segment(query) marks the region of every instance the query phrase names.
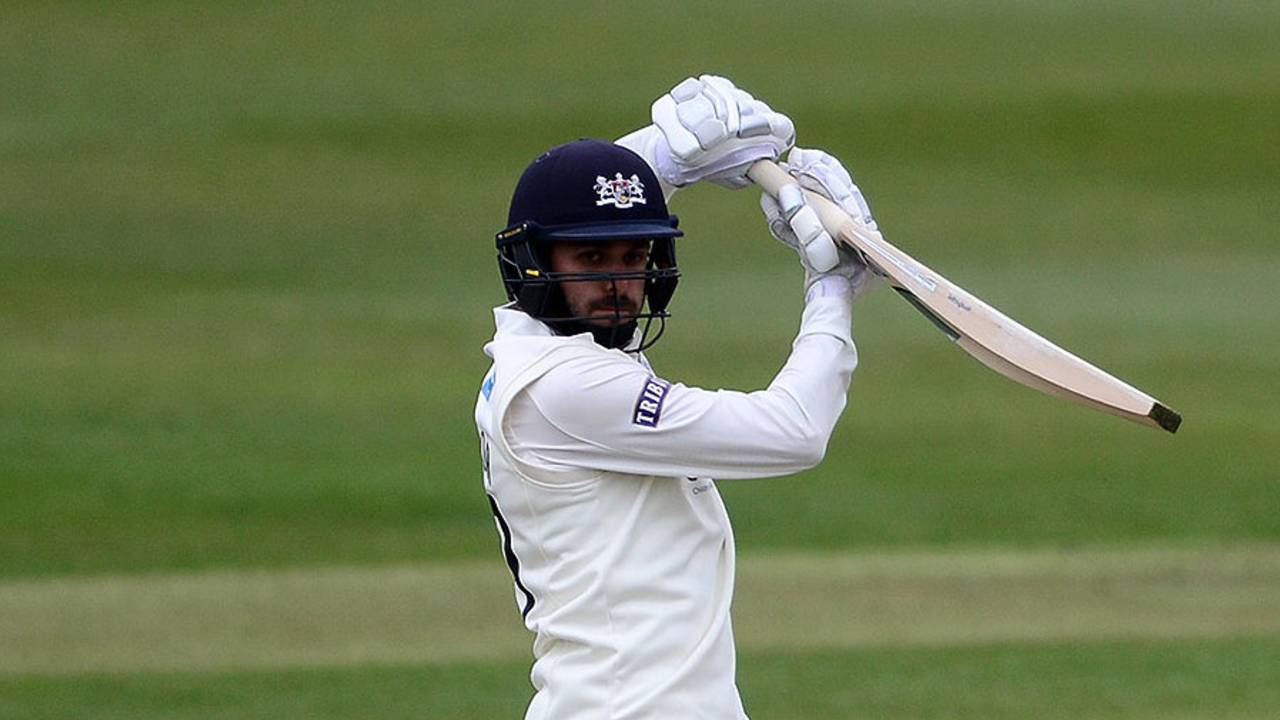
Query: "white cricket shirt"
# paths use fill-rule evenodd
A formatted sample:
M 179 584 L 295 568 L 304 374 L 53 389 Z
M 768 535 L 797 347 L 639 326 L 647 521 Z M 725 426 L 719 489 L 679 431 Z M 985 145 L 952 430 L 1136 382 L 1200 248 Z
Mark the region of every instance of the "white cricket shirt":
M 516 605 L 534 636 L 532 681 L 536 692 L 526 714 L 528 720 L 746 719 L 735 683 L 735 654 L 730 614 L 734 577 L 734 542 L 728 516 L 713 480 L 784 475 L 816 465 L 840 414 L 857 357 L 850 333 L 851 301 L 847 292 L 809 298 L 789 360 L 767 388 L 758 392 L 714 391 L 672 383 L 655 374 L 643 355 L 602 348 L 587 334 L 564 337 L 510 305 L 495 309 L 497 333 L 484 350 L 494 361 L 483 382 L 476 409 L 487 492 L 514 583 Z

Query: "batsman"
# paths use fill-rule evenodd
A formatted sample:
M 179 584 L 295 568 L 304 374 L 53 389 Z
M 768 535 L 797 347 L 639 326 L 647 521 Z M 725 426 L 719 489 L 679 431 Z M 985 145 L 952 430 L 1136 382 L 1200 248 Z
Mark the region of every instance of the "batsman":
M 852 306 L 876 280 L 855 253 L 834 243 L 797 186 L 761 201 L 770 234 L 797 251 L 804 274 L 801 323 L 785 365 L 765 388 L 752 393 L 687 386 L 656 371 L 644 353 L 661 335 L 680 276 L 676 260 L 677 238 L 684 237 L 666 203 L 681 188 L 704 181 L 733 189 L 748 188 L 747 170 L 757 160 L 788 154 L 786 168 L 800 185 L 836 201 L 847 213 L 874 228 L 866 201 L 838 160 L 818 150 L 794 149 L 794 123 L 724 78 L 707 75 L 685 80 L 652 103 L 650 125 L 614 141 L 578 140 L 552 148 L 529 164 L 515 186 L 505 229 L 495 235 L 500 273 L 510 302 L 495 309 L 496 333 L 483 350 L 493 361 L 482 382 L 475 413 L 481 443 L 483 482 L 514 584 L 516 607 L 534 637 L 530 720 L 746 719 L 735 680 L 735 648 L 730 612 L 735 576 L 735 540 L 716 482 L 787 475 L 818 465 L 843 409 L 857 357 L 851 334 Z

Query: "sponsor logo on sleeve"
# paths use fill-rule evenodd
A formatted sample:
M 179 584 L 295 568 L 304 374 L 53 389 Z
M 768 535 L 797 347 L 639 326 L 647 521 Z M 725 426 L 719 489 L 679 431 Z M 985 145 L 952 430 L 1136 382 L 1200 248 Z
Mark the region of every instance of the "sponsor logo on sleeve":
M 645 383 L 638 398 L 633 415 L 633 424 L 652 428 L 656 428 L 660 419 L 662 408 L 671 386 L 668 382 L 656 377 L 650 377 Z

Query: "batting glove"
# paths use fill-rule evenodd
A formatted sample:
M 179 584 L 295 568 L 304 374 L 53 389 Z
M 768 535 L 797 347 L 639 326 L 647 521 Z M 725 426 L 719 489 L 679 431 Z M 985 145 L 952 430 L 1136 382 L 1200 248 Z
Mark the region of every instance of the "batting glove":
M 801 186 L 835 201 L 847 214 L 873 230 L 879 230 L 863 194 L 839 160 L 826 152 L 816 149 L 795 148 L 789 154 L 783 167 L 796 178 Z
M 777 200 L 762 192 L 761 205 L 773 236 L 797 252 L 806 273 L 806 289 L 813 290 L 849 289 L 856 300 L 879 284 L 879 277 L 868 269 L 867 263 L 859 252 L 842 244 L 838 246 L 823 228 L 814 210 L 805 202 L 803 193 L 795 184 L 784 187 Z M 788 156 L 788 162 L 782 165 L 803 187 L 835 201 L 847 214 L 876 230 L 876 225 L 865 199 L 847 171 L 836 158 L 820 150 L 795 148 Z
M 751 184 L 746 174 L 752 163 L 765 158 L 776 160 L 794 144 L 795 130 L 791 120 L 735 86 L 729 79 L 712 75 L 686 79 L 653 103 L 650 116 L 662 135 L 655 157 L 657 174 L 673 186 L 680 187 L 704 180 L 733 189 L 741 189 Z

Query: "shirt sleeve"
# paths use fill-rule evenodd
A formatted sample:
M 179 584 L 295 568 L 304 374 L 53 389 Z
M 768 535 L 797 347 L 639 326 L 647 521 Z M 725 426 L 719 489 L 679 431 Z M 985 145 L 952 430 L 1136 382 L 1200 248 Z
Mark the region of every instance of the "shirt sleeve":
M 525 461 L 549 468 L 591 469 L 645 475 L 713 477 L 719 479 L 752 478 L 790 474 L 816 465 L 822 458 L 834 426 L 846 404 L 846 395 L 858 357 L 851 336 L 851 298 L 845 293 L 809 297 L 787 362 L 766 389 L 754 392 L 703 389 L 665 381 L 628 358 L 603 353 L 557 366 L 516 396 L 508 410 L 505 430 L 513 452 Z

